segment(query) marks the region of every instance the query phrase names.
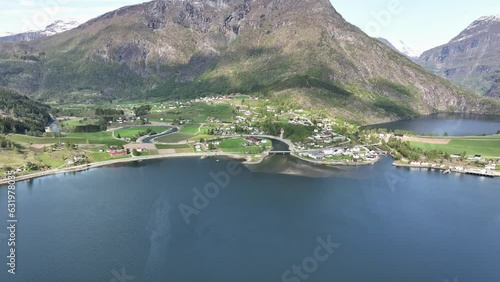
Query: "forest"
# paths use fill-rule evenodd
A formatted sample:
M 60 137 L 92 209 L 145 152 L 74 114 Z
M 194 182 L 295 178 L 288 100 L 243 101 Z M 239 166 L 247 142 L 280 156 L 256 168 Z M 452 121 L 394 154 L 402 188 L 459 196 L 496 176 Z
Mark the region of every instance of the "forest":
M 52 120 L 49 112 L 50 108 L 49 106 L 32 100 L 11 90 L 0 88 L 0 133 L 13 133 L 34 135 L 38 135 L 44 132 L 46 127 Z

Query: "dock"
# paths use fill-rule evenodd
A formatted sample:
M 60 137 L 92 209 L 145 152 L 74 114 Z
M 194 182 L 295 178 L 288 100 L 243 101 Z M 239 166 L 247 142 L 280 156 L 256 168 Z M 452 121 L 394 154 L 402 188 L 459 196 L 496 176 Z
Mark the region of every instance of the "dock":
M 452 172 L 465 174 L 491 178 L 500 177 L 500 171 L 494 171 L 483 169 L 474 168 L 460 167 L 446 166 L 435 164 L 431 164 L 425 163 L 425 165 L 407 164 L 398 164 L 396 161 L 392 164 L 397 167 L 415 168 L 422 169 L 434 169 L 442 171 L 442 174 L 448 174 Z

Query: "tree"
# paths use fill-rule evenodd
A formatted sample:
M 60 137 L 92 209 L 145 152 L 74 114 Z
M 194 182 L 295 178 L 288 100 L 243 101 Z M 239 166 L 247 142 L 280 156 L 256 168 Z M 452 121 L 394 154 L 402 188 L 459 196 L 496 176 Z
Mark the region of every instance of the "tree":
M 465 159 L 467 155 L 467 153 L 465 150 L 463 153 L 462 151 L 461 158 L 464 159 Z
M 135 156 L 139 156 L 140 155 L 138 151 L 136 151 L 138 150 L 134 148 L 132 151 L 132 155 Z
M 120 139 L 121 139 L 121 136 L 118 132 L 117 138 Z
M 446 132 L 445 131 L 444 136 L 449 136 L 448 132 Z

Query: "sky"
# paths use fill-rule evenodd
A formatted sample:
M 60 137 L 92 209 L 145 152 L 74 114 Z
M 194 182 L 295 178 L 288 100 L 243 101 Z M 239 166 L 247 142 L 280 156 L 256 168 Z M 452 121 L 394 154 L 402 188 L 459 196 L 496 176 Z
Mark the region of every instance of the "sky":
M 401 41 L 415 50 L 424 51 L 446 43 L 458 34 L 477 18 L 488 15 L 500 14 L 500 0 L 479 0 L 475 1 L 463 0 L 331 0 L 334 7 L 346 20 L 360 28 L 370 36 L 385 38 L 392 42 Z M 126 5 L 138 4 L 144 2 L 140 0 L 17 0 L 11 1 L 1 0 L 0 16 L 2 20 L 0 26 L 0 34 L 7 32 L 19 32 L 42 29 L 54 21 L 60 19 L 74 19 L 83 22 L 107 12 Z

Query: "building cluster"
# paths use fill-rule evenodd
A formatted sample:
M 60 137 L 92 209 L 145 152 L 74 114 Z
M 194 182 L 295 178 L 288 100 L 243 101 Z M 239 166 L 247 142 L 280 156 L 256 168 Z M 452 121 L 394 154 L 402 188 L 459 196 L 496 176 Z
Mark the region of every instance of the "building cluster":
M 346 159 L 351 159 L 355 161 L 363 160 L 364 161 L 376 160 L 378 156 L 382 154 L 381 152 L 374 151 L 360 146 L 356 146 L 351 148 L 347 147 L 340 147 L 328 148 L 320 150 L 313 150 L 299 153 L 303 157 L 307 157 L 316 160 L 328 160 L 329 158 L 340 157 L 338 156 L 349 157 Z

